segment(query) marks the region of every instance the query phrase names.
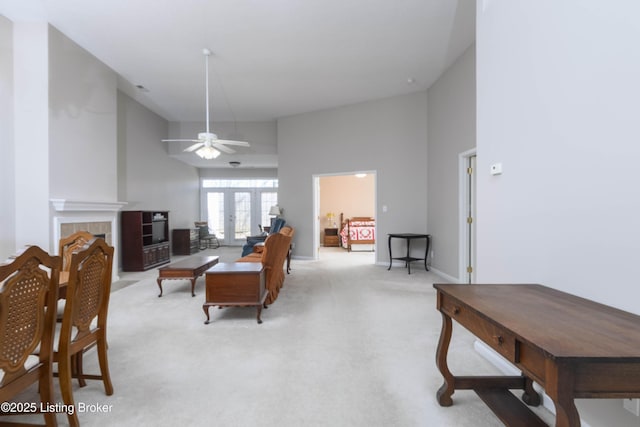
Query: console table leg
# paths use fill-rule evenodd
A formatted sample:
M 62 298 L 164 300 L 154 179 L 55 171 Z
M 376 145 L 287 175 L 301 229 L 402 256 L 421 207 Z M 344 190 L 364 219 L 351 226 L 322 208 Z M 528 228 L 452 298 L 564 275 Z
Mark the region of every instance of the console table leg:
M 572 389 L 574 382 L 574 375 L 571 367 L 565 364 L 558 364 L 548 360 L 546 362 L 546 375 L 549 380 L 545 391 L 553 401 L 556 409 L 556 427 L 579 427 L 581 423 L 579 415 L 572 394 Z
M 443 313 L 442 313 L 442 327 L 436 354 L 436 363 L 438 368 L 444 379 L 444 383 L 437 392 L 437 401 L 442 406 L 451 406 L 453 403 L 451 397 L 454 392 L 454 385 L 455 379 L 448 368 L 447 359 L 448 350 L 451 338 L 452 330 L 452 322 L 451 318 Z
M 393 259 L 392 257 L 391 240 L 391 236 L 389 236 L 388 239 L 389 258 L 389 266 L 388 270 L 390 270 L 392 266 Z
M 427 271 L 429 271 L 427 261 L 429 252 L 430 244 L 430 238 L 428 235 L 426 238 L 426 245 L 424 263 L 426 272 Z
M 530 378 L 526 377 L 525 379 L 524 392 L 522 396 L 523 402 L 530 406 L 539 406 L 541 402 L 540 400 L 540 396 L 533 387 L 533 382 Z
M 162 279 L 158 278 L 157 281 L 158 286 L 160 290 L 160 295 L 159 293 L 158 297 L 162 297 L 163 292 L 162 285 L 161 286 Z

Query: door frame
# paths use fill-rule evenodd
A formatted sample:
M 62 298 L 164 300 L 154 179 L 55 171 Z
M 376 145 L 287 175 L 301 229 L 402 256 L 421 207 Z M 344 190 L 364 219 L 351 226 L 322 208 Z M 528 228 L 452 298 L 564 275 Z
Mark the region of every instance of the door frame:
M 476 170 L 472 171 L 471 178 L 474 183 L 477 178 L 477 158 L 476 147 L 459 154 L 459 180 L 458 178 L 459 188 L 458 192 L 459 196 L 458 206 L 459 208 L 459 243 L 458 247 L 459 259 L 459 270 L 458 279 L 459 283 L 474 283 L 477 276 L 476 253 L 477 244 L 475 239 L 477 223 L 476 212 L 477 198 L 470 185 L 470 180 L 467 171 L 471 157 L 476 157 Z M 467 221 L 469 215 L 469 206 L 472 213 L 472 221 L 470 225 Z M 468 265 L 472 267 L 472 272 L 468 274 L 467 269 Z

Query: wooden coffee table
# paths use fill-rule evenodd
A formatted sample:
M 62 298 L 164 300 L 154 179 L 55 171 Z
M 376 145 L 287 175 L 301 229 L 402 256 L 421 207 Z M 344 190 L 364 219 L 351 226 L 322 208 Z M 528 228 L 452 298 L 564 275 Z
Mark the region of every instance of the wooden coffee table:
M 157 282 L 160 289 L 160 293 L 157 297 L 162 297 L 163 290 L 161 285 L 162 280 L 191 280 L 191 286 L 192 296 L 196 296 L 194 291 L 197 278 L 203 274 L 207 270 L 218 263 L 219 257 L 217 256 L 192 256 L 188 258 L 165 266 L 158 269 L 159 275 Z

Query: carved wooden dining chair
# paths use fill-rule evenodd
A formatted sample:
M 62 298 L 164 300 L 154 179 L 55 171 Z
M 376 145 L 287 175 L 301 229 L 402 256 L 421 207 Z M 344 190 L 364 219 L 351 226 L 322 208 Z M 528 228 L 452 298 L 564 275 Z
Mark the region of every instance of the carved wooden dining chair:
M 58 255 L 62 257 L 62 271 L 69 271 L 69 267 L 71 262 L 71 257 L 73 253 L 83 247 L 95 238 L 94 235 L 86 231 L 78 231 L 68 236 L 61 238 L 59 242 L 59 248 Z
M 69 266 L 69 278 L 67 286 L 66 301 L 60 331 L 57 351 L 54 351 L 54 360 L 58 366 L 58 374 L 63 402 L 67 405 L 73 405 L 72 378 L 77 378 L 81 387 L 85 385 L 84 379 L 103 380 L 106 395 L 113 395 L 113 388 L 109 371 L 107 355 L 107 339 L 106 335 L 108 307 L 111 289 L 111 277 L 114 249 L 103 240 L 99 238 L 92 241 L 72 254 Z M 83 353 L 93 346 L 97 346 L 100 375 L 88 375 L 83 372 Z M 70 426 L 78 426 L 78 420 L 76 412 L 68 415 Z
M 59 271 L 61 267 L 61 257 L 51 256 L 37 246 L 31 246 L 9 264 L 0 265 L 0 402 L 7 402 L 30 385 L 37 382 L 41 401 L 36 408 L 55 404 L 53 388 L 52 359 L 52 352 L 55 321 Z M 54 411 L 44 412 L 44 419 L 47 426 L 58 426 Z M 39 355 L 32 355 L 38 347 Z

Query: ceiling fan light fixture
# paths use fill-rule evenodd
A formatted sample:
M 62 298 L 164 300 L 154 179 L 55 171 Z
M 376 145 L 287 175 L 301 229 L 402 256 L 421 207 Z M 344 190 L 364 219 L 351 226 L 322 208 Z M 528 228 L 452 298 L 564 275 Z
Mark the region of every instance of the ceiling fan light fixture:
M 209 160 L 217 158 L 222 153 L 216 149 L 210 146 L 204 146 L 194 152 L 200 157 L 204 159 Z

